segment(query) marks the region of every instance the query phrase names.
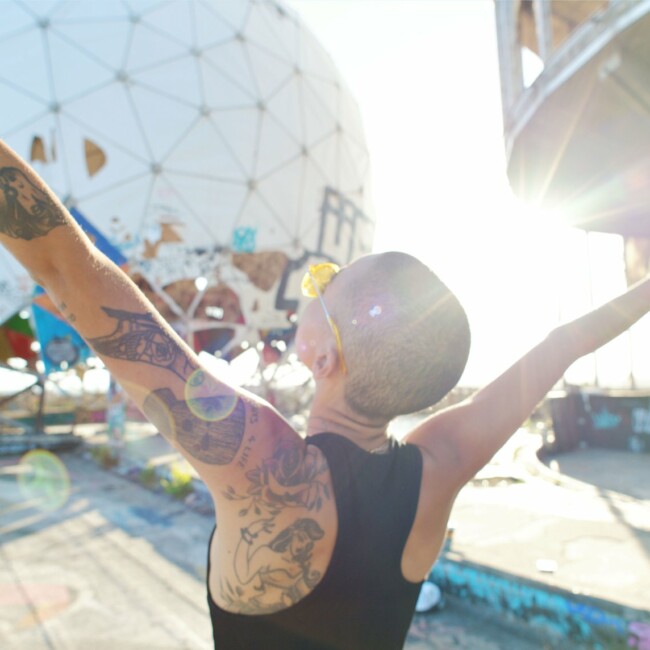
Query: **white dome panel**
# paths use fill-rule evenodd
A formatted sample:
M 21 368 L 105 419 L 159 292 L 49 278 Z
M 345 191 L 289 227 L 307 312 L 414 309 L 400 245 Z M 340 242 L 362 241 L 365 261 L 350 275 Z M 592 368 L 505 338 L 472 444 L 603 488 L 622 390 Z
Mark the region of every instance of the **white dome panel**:
M 104 2 L 71 0 L 47 0 L 43 2 L 28 3 L 30 11 L 34 11 L 54 20 L 57 25 L 72 24 L 76 23 L 87 24 L 100 20 L 104 25 L 117 19 L 125 19 L 132 15 L 128 7 L 129 3 Z M 143 9 L 148 3 L 139 3 Z
M 195 21 L 194 16 L 183 7 L 181 2 L 169 2 L 162 5 L 158 3 L 151 8 L 150 10 L 143 14 L 142 19 L 149 27 L 170 39 L 178 42 L 181 47 L 187 48 L 188 44 L 193 45 L 194 41 L 195 27 Z
M 6 40 L 23 32 L 34 27 L 34 16 L 25 7 L 14 3 L 7 3 L 3 8 L 3 19 L 0 23 L 0 40 Z
M 291 72 L 288 82 L 279 87 L 275 93 L 266 99 L 266 108 L 269 114 L 288 132 L 295 134 L 301 142 L 305 143 L 305 117 L 302 103 L 301 88 L 301 79 Z
M 302 196 L 305 189 L 302 184 L 305 161 L 304 157 L 300 156 L 289 163 L 281 167 L 259 182 L 257 189 L 258 193 L 270 205 L 283 205 L 282 220 L 293 239 L 298 240 L 300 219 L 301 219 Z
M 52 94 L 51 78 L 48 58 L 40 29 L 34 27 L 22 31 L 6 39 L 0 40 L 0 83 L 2 87 L 6 86 L 21 92 L 26 96 L 42 102 L 46 105 L 52 104 L 55 100 Z
M 221 14 L 221 6 L 217 12 L 210 3 L 192 2 L 190 12 L 193 22 L 194 37 L 191 41 L 194 47 L 203 50 L 231 41 L 241 29 L 245 16 L 236 16 L 237 27 L 230 23 Z M 239 5 L 237 9 L 247 11 L 247 8 L 242 8 L 240 1 L 228 4 Z
M 236 43 L 231 46 L 222 46 L 203 55 L 207 64 L 203 66 L 201 70 L 202 90 L 205 104 L 208 109 L 226 109 L 255 106 L 258 101 L 255 87 L 243 85 L 247 74 L 247 66 L 244 59 L 239 60 L 239 52 L 240 48 Z M 212 61 L 214 56 L 218 56 L 222 51 L 229 51 L 236 55 L 235 71 L 227 70 L 222 70 L 220 66 L 214 65 Z M 236 72 L 242 70 L 241 75 Z
M 174 39 L 152 28 L 143 19 L 130 25 L 133 33 L 128 45 L 128 52 L 125 67 L 135 73 L 151 67 L 170 62 L 187 55 L 187 48 Z
M 255 173 L 257 177 L 263 178 L 277 169 L 301 155 L 302 148 L 298 136 L 289 131 L 271 114 L 266 109 L 263 113 L 259 135 L 257 162 Z
M 12 142 L 17 142 L 13 138 L 18 137 L 18 133 L 26 126 L 29 130 L 29 125 L 41 120 L 47 116 L 51 116 L 50 112 L 41 100 L 34 99 L 23 92 L 5 84 L 0 75 L 0 96 L 2 100 L 0 104 L 0 121 L 3 126 L 3 133 L 5 138 L 12 137 Z M 21 149 L 22 152 L 28 151 L 34 134 L 31 132 L 25 144 Z
M 177 143 L 164 162 L 165 169 L 171 172 L 181 170 L 185 174 L 191 174 L 209 179 L 222 180 L 230 180 L 241 184 L 242 172 L 242 166 L 227 146 L 220 131 L 210 119 L 203 118 L 196 121 Z
M 118 246 L 127 258 L 133 258 L 142 224 L 152 197 L 152 187 L 154 182 L 151 176 L 149 174 L 127 180 L 112 187 L 110 191 L 84 196 L 79 202 L 81 210 L 85 217 L 92 215 L 92 223 L 96 225 L 114 245 Z
M 305 75 L 305 94 L 309 101 L 320 106 L 322 111 L 337 123 L 341 123 L 340 106 L 340 95 L 341 91 L 339 83 L 335 80 L 321 78 L 314 75 Z
M 290 33 L 282 29 L 282 23 L 291 23 L 290 19 L 281 14 L 271 4 L 264 4 L 253 7 L 247 20 L 244 33 L 249 42 L 263 48 L 269 53 L 277 57 L 291 67 L 295 67 L 296 51 L 295 25 L 289 25 L 293 27 Z
M 244 186 L 239 184 L 216 181 L 212 178 L 200 177 L 194 175 L 165 172 L 156 181 L 147 219 L 162 220 L 168 217 L 187 225 L 182 239 L 188 248 L 196 246 L 202 247 L 211 244 L 223 246 L 229 240 L 232 228 L 233 214 L 238 211 L 246 191 Z
M 263 115 L 257 107 L 215 111 L 208 117 L 213 126 L 222 135 L 224 146 L 236 161 L 241 169 L 241 177 L 247 181 L 254 178 L 254 172 L 258 147 L 259 136 Z
M 307 35 L 306 31 L 303 31 L 301 40 L 298 65 L 302 71 L 319 79 L 326 81 L 337 81 L 339 77 L 332 60 L 330 56 L 314 38 Z
M 305 125 L 305 140 L 309 147 L 332 135 L 336 132 L 338 123 L 337 114 L 337 97 L 338 91 L 333 84 L 327 84 L 323 86 L 327 93 L 326 97 L 316 91 L 312 79 L 304 79 L 301 89 L 302 103 L 301 101 L 302 114 Z
M 80 132 L 84 132 L 91 138 L 100 138 L 118 148 L 130 153 L 134 159 L 153 162 L 151 149 L 141 124 L 141 116 L 135 108 L 128 86 L 121 83 L 117 83 L 62 105 L 61 112 L 66 118 L 80 127 Z M 76 146 L 77 142 L 69 145 Z
M 213 23 L 217 22 L 226 24 L 230 29 L 230 33 L 234 35 L 242 33 L 249 15 L 254 6 L 254 2 L 237 0 L 238 1 L 218 2 L 211 1 L 205 2 L 197 2 L 193 3 L 197 14 L 197 26 L 199 23 L 198 19 L 199 13 L 205 20 L 204 27 L 212 26 Z
M 201 118 L 196 108 L 180 102 L 173 97 L 138 85 L 134 85 L 129 88 L 130 99 L 135 107 L 134 112 L 137 116 L 141 131 L 147 143 L 148 153 L 152 163 L 162 164 L 177 147 L 184 138 L 187 132 L 192 130 Z
M 252 41 L 247 49 L 247 53 L 252 65 L 255 75 L 256 88 L 261 99 L 264 102 L 275 93 L 279 91 L 282 87 L 292 80 L 294 76 L 294 69 L 290 62 L 258 46 Z
M 185 57 L 133 73 L 129 78 L 134 89 L 143 89 L 156 94 L 154 100 L 167 102 L 171 101 L 176 105 L 194 108 L 194 113 L 204 103 L 204 99 L 198 65 L 193 58 Z M 151 107 L 145 106 L 146 114 L 149 114 Z
M 82 55 L 93 59 L 101 65 L 105 66 L 113 78 L 116 71 L 124 67 L 127 48 L 131 35 L 130 29 L 125 29 L 126 19 L 118 20 L 114 18 L 108 20 L 103 18 L 101 30 L 94 29 L 87 19 L 58 23 L 49 30 L 51 36 L 66 41 L 76 48 Z M 112 7 L 114 3 L 105 3 L 85 2 L 84 6 Z M 69 69 L 65 67 L 64 72 L 69 74 Z
M 292 234 L 278 209 L 268 202 L 263 195 L 256 191 L 250 193 L 247 197 L 237 224 L 237 226 L 250 228 L 256 233 L 257 250 L 283 250 L 290 246 L 292 239 Z
M 53 29 L 47 29 L 45 35 L 47 39 L 47 49 L 49 53 L 50 71 L 53 94 L 57 103 L 63 103 L 78 96 L 80 92 L 77 75 L 83 78 L 92 79 L 95 87 L 105 85 L 114 79 L 114 72 L 104 63 L 87 50 L 62 37 Z

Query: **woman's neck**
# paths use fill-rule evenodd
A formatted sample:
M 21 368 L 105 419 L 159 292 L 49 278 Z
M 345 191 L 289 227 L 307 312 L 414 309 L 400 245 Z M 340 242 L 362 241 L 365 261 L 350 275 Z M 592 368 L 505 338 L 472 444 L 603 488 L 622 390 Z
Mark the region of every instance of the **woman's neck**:
M 371 423 L 340 414 L 317 415 L 312 412 L 307 420 L 307 437 L 321 433 L 333 433 L 347 438 L 366 451 L 380 451 L 387 446 L 389 438 L 386 423 Z

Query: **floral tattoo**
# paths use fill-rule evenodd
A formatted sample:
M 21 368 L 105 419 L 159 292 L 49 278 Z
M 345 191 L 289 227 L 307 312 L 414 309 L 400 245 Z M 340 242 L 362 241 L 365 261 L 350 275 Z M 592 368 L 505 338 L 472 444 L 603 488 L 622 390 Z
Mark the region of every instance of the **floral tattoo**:
M 239 516 L 245 516 L 252 512 L 256 515 L 276 515 L 285 507 L 299 507 L 318 511 L 322 507 L 323 499 L 330 499 L 330 490 L 324 479 L 327 468 L 326 460 L 314 449 L 308 446 L 288 444 L 280 447 L 271 458 L 263 461 L 260 465 L 246 473 L 250 485 L 246 494 L 238 494 L 230 485 L 223 494 L 227 500 L 242 501 L 244 506 L 239 512 Z

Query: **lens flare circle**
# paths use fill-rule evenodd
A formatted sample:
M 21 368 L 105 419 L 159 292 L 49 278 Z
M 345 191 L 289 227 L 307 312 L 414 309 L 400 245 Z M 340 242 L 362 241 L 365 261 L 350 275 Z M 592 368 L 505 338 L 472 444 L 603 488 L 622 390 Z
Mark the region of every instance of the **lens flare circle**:
M 237 396 L 234 391 L 224 392 L 229 389 L 216 380 L 203 369 L 198 369 L 192 373 L 185 384 L 185 401 L 192 414 L 204 421 L 215 422 L 228 418 L 233 412 L 237 404 Z
M 22 470 L 18 475 L 18 484 L 22 495 L 26 500 L 33 501 L 36 506 L 43 510 L 52 511 L 62 508 L 70 497 L 71 487 L 69 474 L 65 466 L 57 456 L 47 450 L 33 450 L 23 455 L 18 463 Z

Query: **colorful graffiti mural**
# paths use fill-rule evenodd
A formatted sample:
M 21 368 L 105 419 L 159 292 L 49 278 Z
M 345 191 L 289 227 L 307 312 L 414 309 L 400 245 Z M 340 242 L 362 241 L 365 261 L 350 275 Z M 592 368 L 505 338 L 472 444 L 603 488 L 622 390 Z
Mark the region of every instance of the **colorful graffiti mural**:
M 650 611 L 640 611 L 537 583 L 466 562 L 455 562 L 442 557 L 435 566 L 430 578 L 448 593 L 457 595 L 473 602 L 480 602 L 493 608 L 500 613 L 512 615 L 563 639 L 588 644 L 594 648 L 613 650 L 630 647 L 648 650 L 650 642 Z
M 641 394 L 623 396 L 584 392 L 567 394 L 561 397 L 554 397 L 550 401 L 554 429 L 559 448 L 567 450 L 573 448 L 582 441 L 592 446 L 611 448 L 629 449 L 636 452 L 650 451 L 650 396 Z

